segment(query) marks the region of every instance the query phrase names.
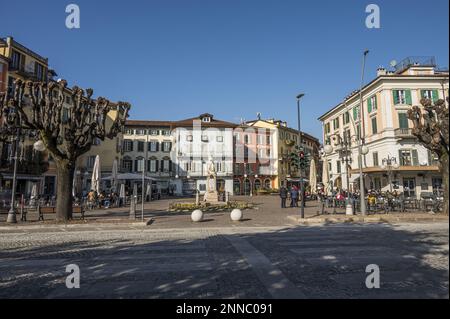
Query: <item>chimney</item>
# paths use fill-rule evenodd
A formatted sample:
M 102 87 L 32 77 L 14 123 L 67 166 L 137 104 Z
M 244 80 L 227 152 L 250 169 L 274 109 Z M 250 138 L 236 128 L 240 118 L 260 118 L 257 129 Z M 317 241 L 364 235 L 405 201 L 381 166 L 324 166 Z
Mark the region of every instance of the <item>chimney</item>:
M 387 75 L 387 71 L 384 67 L 380 66 L 377 70 L 377 76 L 380 76 Z

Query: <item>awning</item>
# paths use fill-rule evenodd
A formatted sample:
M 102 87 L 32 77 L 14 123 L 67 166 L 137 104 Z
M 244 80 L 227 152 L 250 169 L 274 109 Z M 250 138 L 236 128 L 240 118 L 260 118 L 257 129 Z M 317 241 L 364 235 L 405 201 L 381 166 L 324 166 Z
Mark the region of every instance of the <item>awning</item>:
M 26 180 L 35 181 L 39 181 L 43 180 L 44 176 L 39 176 L 21 175 L 17 175 L 16 178 L 18 180 Z M 9 174 L 1 174 L 1 178 L 6 180 L 13 179 L 13 175 Z
M 285 179 L 289 182 L 299 182 L 302 180 L 299 178 L 287 178 Z M 309 180 L 305 178 L 301 179 L 304 181 L 302 182 L 309 182 Z
M 117 176 L 117 180 L 136 180 L 141 181 L 143 177 L 142 176 L 141 174 L 127 173 L 123 173 L 125 174 L 118 174 Z M 145 176 L 144 179 L 147 180 L 157 181 L 157 179 Z M 111 180 L 112 178 L 112 176 L 107 176 L 109 177 L 102 178 L 102 180 Z

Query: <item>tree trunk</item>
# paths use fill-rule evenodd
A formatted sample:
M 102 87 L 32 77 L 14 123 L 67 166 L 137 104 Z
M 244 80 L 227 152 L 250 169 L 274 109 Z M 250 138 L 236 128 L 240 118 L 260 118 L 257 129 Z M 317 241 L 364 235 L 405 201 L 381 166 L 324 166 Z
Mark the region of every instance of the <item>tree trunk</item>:
M 444 153 L 441 158 L 443 185 L 444 198 L 443 207 L 443 213 L 448 215 L 449 213 L 449 160 L 448 155 L 446 151 L 444 151 Z
M 56 213 L 56 217 L 57 221 L 63 221 L 65 222 L 72 219 L 72 198 L 73 178 L 74 170 L 73 165 L 67 161 L 62 161 L 56 160 L 57 174 L 57 194 Z

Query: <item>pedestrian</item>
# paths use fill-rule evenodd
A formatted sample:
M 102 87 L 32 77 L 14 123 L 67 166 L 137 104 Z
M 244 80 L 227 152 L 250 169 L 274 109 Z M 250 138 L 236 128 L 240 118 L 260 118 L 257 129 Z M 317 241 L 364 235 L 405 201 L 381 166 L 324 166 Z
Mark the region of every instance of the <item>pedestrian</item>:
M 298 207 L 297 202 L 299 193 L 297 189 L 294 187 L 292 187 L 291 190 L 291 200 L 290 207 Z
M 281 208 L 286 208 L 286 200 L 288 195 L 288 191 L 287 190 L 283 185 L 280 190 L 281 206 Z

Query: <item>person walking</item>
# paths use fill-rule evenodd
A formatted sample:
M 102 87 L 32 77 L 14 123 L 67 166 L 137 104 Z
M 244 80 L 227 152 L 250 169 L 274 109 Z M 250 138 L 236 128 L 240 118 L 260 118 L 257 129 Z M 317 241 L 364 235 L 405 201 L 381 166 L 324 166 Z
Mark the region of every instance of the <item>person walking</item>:
M 283 185 L 280 190 L 281 206 L 281 208 L 286 208 L 286 200 L 288 195 L 288 191 L 287 190 Z
M 297 189 L 294 187 L 292 187 L 291 190 L 291 200 L 290 207 L 298 207 L 297 202 L 299 193 Z

